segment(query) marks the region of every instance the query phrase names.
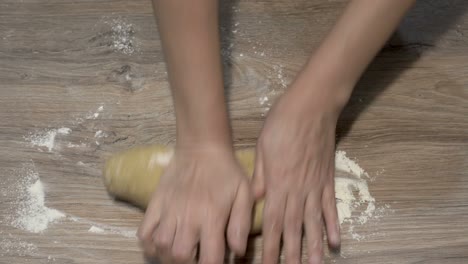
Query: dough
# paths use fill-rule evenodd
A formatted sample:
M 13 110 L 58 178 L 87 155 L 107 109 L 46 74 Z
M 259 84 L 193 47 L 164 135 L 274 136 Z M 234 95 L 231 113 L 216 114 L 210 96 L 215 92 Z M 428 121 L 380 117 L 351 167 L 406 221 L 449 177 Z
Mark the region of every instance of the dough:
M 173 155 L 173 149 L 164 146 L 156 145 L 151 146 L 144 146 L 131 149 L 118 154 L 112 157 L 107 161 L 103 172 L 104 182 L 109 193 L 116 198 L 133 204 L 145 210 L 153 193 L 158 184 L 160 177 Z M 253 149 L 246 149 L 236 151 L 237 158 L 249 177 L 253 175 L 255 153 Z M 253 215 L 251 230 L 252 234 L 261 232 L 262 217 L 264 202 L 260 201 L 255 204 Z

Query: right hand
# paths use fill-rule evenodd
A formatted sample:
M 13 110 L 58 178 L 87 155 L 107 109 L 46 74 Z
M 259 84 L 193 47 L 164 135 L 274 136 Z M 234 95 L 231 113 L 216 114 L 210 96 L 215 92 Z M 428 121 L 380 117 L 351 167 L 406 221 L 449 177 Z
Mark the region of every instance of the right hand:
M 199 259 L 201 263 L 224 263 L 226 225 L 229 248 L 237 254 L 242 256 L 245 252 L 250 229 L 253 200 L 248 179 L 236 159 L 232 149 L 218 146 L 205 147 L 176 148 L 175 155 L 161 178 L 160 183 L 152 197 L 138 232 L 145 254 L 149 257 L 157 257 L 164 263 L 186 263 L 194 261 L 197 251 L 197 246 L 200 245 Z

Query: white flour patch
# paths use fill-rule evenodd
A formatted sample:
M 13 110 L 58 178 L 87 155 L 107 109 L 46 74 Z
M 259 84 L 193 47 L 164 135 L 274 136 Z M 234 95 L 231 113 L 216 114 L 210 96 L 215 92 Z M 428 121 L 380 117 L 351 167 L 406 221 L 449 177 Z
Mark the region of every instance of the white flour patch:
M 367 204 L 367 209 L 363 212 L 361 214 L 356 221 L 361 224 L 366 223 L 370 217 L 372 217 L 373 213 L 375 210 L 375 200 L 370 194 L 368 188 L 367 181 L 360 179 L 354 179 L 337 177 L 335 180 L 335 193 L 337 201 L 337 206 L 339 219 L 341 224 L 345 221 L 351 221 L 352 213 L 363 204 Z M 357 195 L 354 194 L 357 192 Z
M 88 232 L 101 234 L 106 232 L 105 231 L 105 230 L 101 228 L 95 226 L 91 226 L 91 227 L 88 231 Z
M 108 133 L 106 133 L 101 130 L 99 130 L 95 132 L 95 136 L 93 137 L 97 138 L 101 138 L 109 136 L 106 134 Z
M 61 128 L 48 130 L 40 132 L 37 132 L 29 136 L 25 136 L 24 139 L 30 142 L 32 146 L 43 147 L 47 148 L 48 152 L 51 152 L 55 146 L 55 140 L 57 135 L 66 135 L 70 134 L 72 130 L 71 129 L 66 127 Z
M 269 99 L 267 96 L 262 96 L 264 97 L 260 97 L 259 100 L 259 104 L 263 106 L 264 105 L 268 103 Z
M 103 130 L 100 130 L 95 133 L 95 138 L 103 137 L 102 136 L 103 132 L 101 131 Z
M 369 177 L 369 175 L 355 162 L 347 157 L 345 151 L 337 151 L 335 155 L 335 165 L 337 169 L 350 173 L 360 178 L 363 176 Z
M 107 137 L 107 134 L 101 130 L 97 130 L 99 131 L 95 132 L 95 136 L 93 136 L 97 139 L 101 138 L 106 137 Z M 96 139 L 95 143 L 98 147 L 100 144 L 101 143 L 97 140 Z
M 10 221 L 12 226 L 32 233 L 40 233 L 47 229 L 50 223 L 52 223 L 65 216 L 63 213 L 55 209 L 49 208 L 45 206 L 45 195 L 44 186 L 41 181 L 38 174 L 34 169 L 28 168 L 24 168 L 20 170 L 21 174 L 19 175 L 20 179 L 16 190 L 18 194 L 17 203 L 14 208 L 15 212 L 9 217 L 11 217 Z
M 289 82 L 286 78 L 283 71 L 283 66 L 281 65 L 274 65 L 273 69 L 275 74 L 273 77 L 273 78 L 276 77 L 276 79 L 281 86 L 281 87 L 285 89 L 288 86 Z
M 75 144 L 74 144 L 70 142 L 67 145 L 68 148 L 84 148 L 89 147 L 89 145 L 85 143 Z
M 99 106 L 97 110 L 94 112 L 90 112 L 86 117 L 86 119 L 97 119 L 102 111 L 103 111 L 104 107 L 103 106 Z
M 134 36 L 135 32 L 134 25 L 121 18 L 117 18 L 110 21 L 104 22 L 111 27 L 112 37 L 112 48 L 117 52 L 127 55 L 132 55 L 136 50 L 137 46 L 135 42 Z
M 102 234 L 109 234 L 118 235 L 129 238 L 136 238 L 136 234 L 137 230 L 128 228 L 118 227 L 108 225 L 94 222 L 87 219 L 75 216 L 69 216 L 68 219 L 74 222 L 86 224 L 91 226 L 88 230 L 88 232 L 92 232 Z
M 390 207 L 389 205 L 377 207 L 375 198 L 370 194 L 367 181 L 366 179 L 370 179 L 369 175 L 357 163 L 346 156 L 346 152 L 342 151 L 337 151 L 335 154 L 335 165 L 337 170 L 345 172 L 352 175 L 354 177 L 343 177 L 337 176 L 335 179 L 335 190 L 336 202 L 340 224 L 347 223 L 349 224 L 349 229 L 348 231 L 353 239 L 358 240 L 364 239 L 365 237 L 355 232 L 354 229 L 355 225 L 363 225 L 372 219 L 380 219 Z M 354 213 L 360 211 L 358 215 Z
M 71 129 L 66 127 L 62 127 L 62 128 L 57 129 L 57 133 L 60 134 L 66 135 L 70 134 L 72 130 Z

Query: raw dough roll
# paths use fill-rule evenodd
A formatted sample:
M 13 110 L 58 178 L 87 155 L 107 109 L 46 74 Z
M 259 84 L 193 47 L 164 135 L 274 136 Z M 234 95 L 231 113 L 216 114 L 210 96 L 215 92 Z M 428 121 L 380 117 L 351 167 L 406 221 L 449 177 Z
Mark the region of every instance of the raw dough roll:
M 173 155 L 173 149 L 164 146 L 156 145 L 151 146 L 145 146 L 133 148 L 120 153 L 110 158 L 106 163 L 103 174 L 105 186 L 110 194 L 116 198 L 133 204 L 145 210 L 153 193 L 158 184 L 160 177 Z M 253 175 L 255 153 L 252 149 L 245 149 L 236 151 L 237 158 L 249 177 Z M 263 206 L 263 200 L 256 203 L 254 209 L 251 229 L 250 233 L 257 233 L 261 231 Z

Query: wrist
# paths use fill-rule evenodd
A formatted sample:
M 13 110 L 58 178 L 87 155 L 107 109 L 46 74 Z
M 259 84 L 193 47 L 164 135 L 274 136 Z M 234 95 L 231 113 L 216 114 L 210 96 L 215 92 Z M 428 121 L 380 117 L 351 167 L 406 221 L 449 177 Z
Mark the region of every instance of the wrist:
M 297 78 L 288 90 L 288 97 L 291 97 L 293 104 L 307 112 L 319 113 L 320 112 L 337 118 L 349 100 L 354 84 L 354 83 L 341 82 L 339 76 L 339 72 L 324 75 L 317 71 L 314 71 L 314 67 L 307 66 L 298 76 Z
M 189 146 L 196 145 L 197 147 L 206 145 L 227 146 L 232 145 L 231 132 L 227 112 L 222 93 L 222 88 L 217 88 L 209 89 L 210 96 L 202 96 L 193 98 L 178 97 L 185 100 L 176 100 L 176 116 L 177 144 L 185 146 Z
M 230 156 L 234 156 L 234 149 L 232 145 L 229 141 L 224 140 L 212 139 L 202 139 L 204 140 L 197 139 L 193 140 L 192 138 L 182 138 L 177 140 L 175 147 L 176 153 L 184 153 L 184 155 L 188 155 L 193 157 L 198 156 L 204 156 L 208 155 L 210 156 L 214 155 L 217 157 Z
M 230 130 L 227 120 L 227 118 L 222 118 L 218 119 L 211 115 L 211 119 L 197 118 L 191 118 L 192 122 L 186 120 L 181 118 L 177 118 L 177 126 L 176 145 L 183 148 L 193 148 L 197 149 L 202 148 L 232 148 L 232 142 Z
M 204 132 L 199 133 L 189 132 L 188 131 L 184 133 L 177 131 L 176 146 L 183 148 L 192 148 L 200 149 L 198 148 L 231 149 L 232 147 L 232 142 L 231 137 L 229 132 L 215 133 L 210 132 L 202 133 Z

